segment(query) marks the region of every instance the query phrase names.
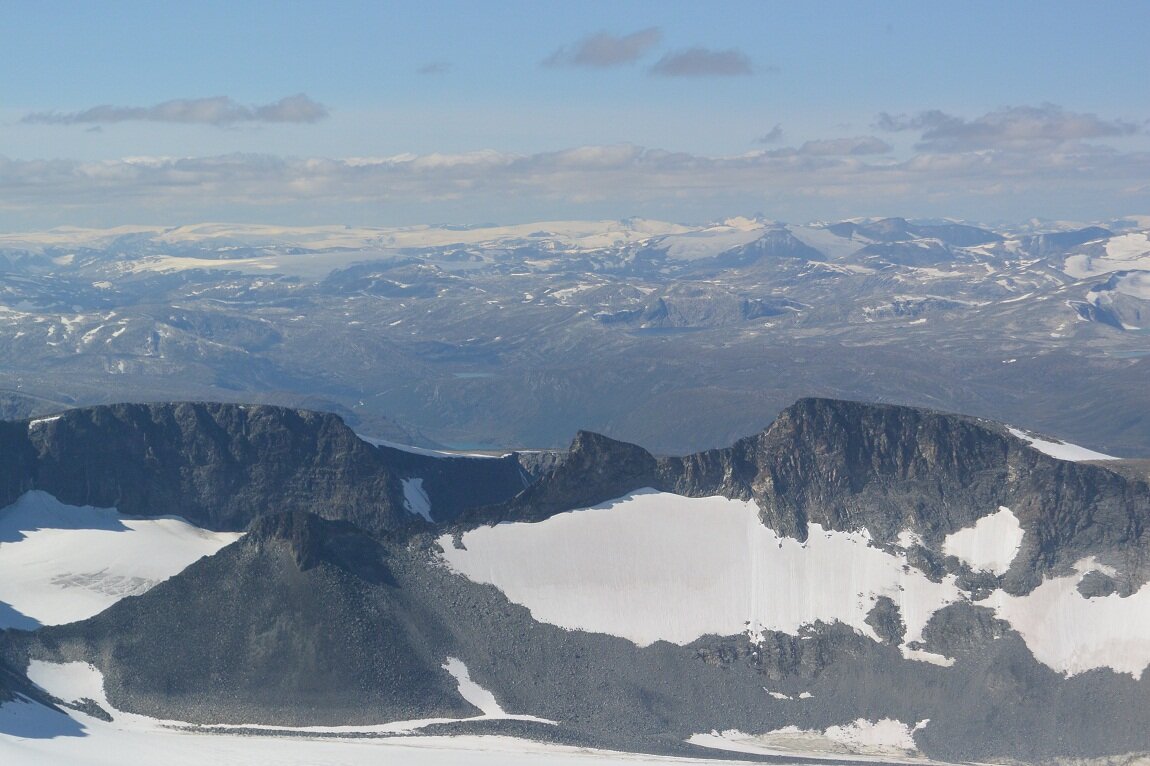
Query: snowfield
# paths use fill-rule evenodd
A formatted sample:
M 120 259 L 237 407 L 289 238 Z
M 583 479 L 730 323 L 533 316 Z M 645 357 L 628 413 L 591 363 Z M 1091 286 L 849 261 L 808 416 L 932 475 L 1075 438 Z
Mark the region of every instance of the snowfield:
M 944 606 L 967 598 L 951 576 L 936 584 L 908 564 L 905 552 L 892 553 L 871 545 L 867 533 L 828 531 L 812 523 L 806 543 L 780 536 L 760 523 L 755 503 L 718 497 L 689 498 L 647 489 L 589 509 L 563 513 L 537 523 L 506 523 L 465 532 L 459 549 L 448 534 L 438 538 L 447 565 L 472 581 L 494 585 L 512 601 L 529 609 L 536 620 L 567 628 L 610 634 L 644 646 L 663 639 L 683 646 L 702 636 L 778 631 L 793 635 L 816 621 L 840 622 L 877 641 L 865 619 L 878 597 L 889 596 L 899 607 L 907 630 L 901 650 L 905 658 L 949 667 L 954 660 L 913 647 L 930 617 Z M 1071 676 L 1101 667 L 1139 677 L 1150 664 L 1150 584 L 1130 596 L 1083 597 L 1076 586 L 1088 572 L 1108 569 L 1085 559 L 1073 575 L 1049 579 L 1027 596 L 1012 596 L 998 589 L 980 603 L 1014 626 L 1040 663 Z M 947 537 L 943 549 L 976 569 L 1001 574 L 1008 570 L 1025 536 L 1020 523 L 1009 509 L 1004 508 Z M 898 541 L 904 549 L 918 541 L 912 530 L 904 530 Z
M 860 718 L 849 724 L 829 727 L 824 731 L 804 730 L 794 726 L 788 726 L 759 735 L 747 734 L 735 729 L 694 735 L 688 739 L 690 743 L 719 750 L 770 756 L 794 756 L 797 752 L 808 758 L 847 759 L 860 762 L 877 761 L 884 763 L 925 763 L 924 759 L 912 756 L 918 752 L 913 738 L 914 732 L 925 727 L 930 719 L 919 721 L 913 726 L 887 717 L 874 722 Z
M 997 513 L 980 518 L 973 527 L 960 530 L 950 535 L 944 540 L 943 554 L 955 556 L 977 571 L 987 571 L 997 575 L 1005 574 L 1009 569 L 1020 547 L 1024 534 L 1020 523 L 1009 508 L 1001 507 Z
M 125 596 L 138 595 L 186 568 L 190 564 L 240 538 L 242 534 L 209 532 L 176 517 L 138 519 L 121 515 L 115 509 L 69 506 L 43 491 L 29 491 L 13 504 L 0 510 L 0 628 L 28 628 L 72 622 L 94 616 Z
M 438 539 L 450 567 L 474 581 L 495 585 L 512 601 L 528 607 L 535 619 L 563 627 L 622 636 L 643 647 L 661 639 L 683 645 L 707 634 L 728 635 L 775 630 L 796 635 L 801 627 L 818 621 L 841 622 L 878 641 L 866 618 L 878 596 L 888 596 L 900 607 L 907 629 L 906 642 L 921 640 L 921 631 L 934 610 L 961 597 L 951 577 L 938 584 L 907 564 L 905 555 L 893 556 L 871 545 L 868 534 L 828 531 L 812 523 L 806 543 L 778 535 L 760 522 L 755 503 L 718 497 L 689 498 L 647 489 L 590 509 L 563 513 L 539 523 L 515 523 L 475 529 L 462 535 L 464 549 L 455 548 L 448 534 Z

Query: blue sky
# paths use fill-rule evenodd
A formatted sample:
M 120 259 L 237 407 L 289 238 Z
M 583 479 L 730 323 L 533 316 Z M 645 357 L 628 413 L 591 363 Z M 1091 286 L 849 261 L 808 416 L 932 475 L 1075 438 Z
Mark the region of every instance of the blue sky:
M 640 216 L 691 222 L 751 213 L 791 222 L 870 215 L 947 216 L 989 222 L 1045 217 L 1093 220 L 1150 212 L 1150 105 L 1144 76 L 1150 71 L 1150 2 L 729 2 L 714 4 L 655 2 L 291 2 L 187 3 L 8 0 L 0 33 L 0 230 L 213 220 L 384 225 L 436 222 L 467 223 Z

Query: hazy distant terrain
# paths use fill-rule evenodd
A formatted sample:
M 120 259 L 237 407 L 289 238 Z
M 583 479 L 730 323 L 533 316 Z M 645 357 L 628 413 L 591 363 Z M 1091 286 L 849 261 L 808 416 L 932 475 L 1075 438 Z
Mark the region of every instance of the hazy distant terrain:
M 761 429 L 779 409 L 802 395 L 818 395 L 912 404 L 1020 423 L 1120 456 L 1150 453 L 1150 329 L 1150 219 L 1116 221 L 1094 227 L 1054 224 L 1002 232 L 954 223 L 884 219 L 801 226 L 744 219 L 691 227 L 634 219 L 622 221 L 541 223 L 517 227 L 366 229 L 202 225 L 177 228 L 66 229 L 0 238 L 0 415 L 19 417 L 100 402 L 187 399 L 265 402 L 339 411 L 360 433 L 392 439 L 459 446 L 544 447 L 566 444 L 578 428 L 589 428 L 669 454 L 716 446 Z

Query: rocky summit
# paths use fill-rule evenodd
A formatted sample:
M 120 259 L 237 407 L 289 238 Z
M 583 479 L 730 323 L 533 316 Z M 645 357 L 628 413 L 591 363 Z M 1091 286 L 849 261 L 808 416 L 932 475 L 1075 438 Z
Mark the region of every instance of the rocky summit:
M 578 432 L 567 451 L 490 456 L 416 450 L 362 440 L 337 416 L 277 407 L 194 403 L 100 406 L 0 426 L 0 706 L 39 704 L 80 720 L 138 715 L 255 734 L 263 727 L 342 727 L 357 736 L 495 732 L 557 742 L 666 754 L 769 756 L 782 751 L 1000 762 L 1119 757 L 1150 751 L 1150 569 L 1145 552 L 1150 490 L 1142 463 L 1114 460 L 1018 427 L 915 408 L 808 397 L 783 410 L 767 429 L 720 449 L 670 457 L 590 432 Z M 155 541 L 123 553 L 134 540 L 199 541 L 181 565 Z M 79 695 L 53 680 L 66 672 L 96 674 L 95 691 Z

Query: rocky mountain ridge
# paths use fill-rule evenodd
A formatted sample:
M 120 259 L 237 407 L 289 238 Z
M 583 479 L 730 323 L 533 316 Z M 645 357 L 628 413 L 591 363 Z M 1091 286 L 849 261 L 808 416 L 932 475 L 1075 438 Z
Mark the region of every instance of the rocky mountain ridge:
M 792 725 L 814 733 L 891 719 L 919 753 L 950 760 L 1048 760 L 1150 750 L 1144 735 L 1150 683 L 1103 661 L 1084 670 L 1060 671 L 1018 606 L 1055 582 L 1070 583 L 1070 598 L 1111 609 L 1137 604 L 1147 577 L 1143 539 L 1150 489 L 1138 474 L 1055 459 L 999 423 L 919 409 L 808 397 L 783 410 L 771 426 L 726 448 L 669 458 L 590 432 L 579 432 L 566 453 L 489 458 L 424 454 L 363 442 L 335 416 L 274 408 L 214 404 L 122 405 L 62 413 L 57 419 L 0 424 L 0 485 L 9 497 L 34 487 L 69 503 L 113 504 L 125 513 L 182 514 L 203 527 L 247 530 L 240 540 L 89 619 L 0 635 L 0 694 L 29 696 L 20 670 L 29 663 L 90 662 L 102 673 L 113 719 L 123 711 L 253 732 L 252 724 L 369 726 L 433 717 L 450 733 L 497 731 L 575 744 L 677 754 L 701 752 L 686 741 L 709 730 L 767 733 Z M 480 556 L 479 532 L 504 533 L 625 513 L 636 495 L 667 504 L 667 525 L 686 517 L 671 506 L 694 497 L 754 502 L 735 549 L 761 533 L 771 544 L 753 555 L 757 566 L 770 566 L 770 556 L 793 556 L 782 581 L 763 581 L 782 601 L 811 581 L 834 587 L 823 552 L 865 560 L 832 618 L 703 635 L 688 642 L 635 642 L 620 634 L 549 623 L 513 588 L 470 578 L 446 555 L 453 544 Z M 998 512 L 1008 506 L 1022 541 L 1003 569 L 980 568 L 953 542 Z M 549 576 L 559 578 L 580 541 L 572 526 L 555 549 L 542 552 Z M 492 695 L 500 712 L 477 719 L 474 692 L 463 693 L 459 670 Z M 691 547 L 705 552 L 720 516 L 694 516 Z M 879 570 L 893 572 L 895 587 L 856 594 Z M 645 545 L 660 534 L 658 516 L 629 545 Z M 428 518 L 411 508 L 419 490 L 426 494 Z M 583 597 L 556 578 L 563 601 Z M 592 555 L 611 542 L 593 535 Z M 733 562 L 741 552 L 714 552 Z M 611 562 L 591 559 L 599 573 Z
M 901 531 L 910 530 L 921 538 L 924 568 L 942 569 L 942 540 L 1003 505 L 1012 509 L 1027 533 L 1025 547 L 1001 582 L 1009 592 L 1026 593 L 1051 573 L 1068 571 L 1075 562 L 1090 555 L 1121 570 L 1123 592 L 1135 591 L 1150 577 L 1144 536 L 1150 517 L 1150 489 L 1146 480 L 1126 476 L 1101 464 L 1066 462 L 1040 452 L 999 424 L 967 417 L 903 407 L 811 398 L 802 400 L 783 411 L 768 429 L 725 448 L 679 457 L 656 458 L 642 448 L 584 432 L 577 435 L 565 460 L 503 506 L 473 510 L 466 519 L 537 520 L 560 510 L 594 505 L 644 487 L 695 497 L 716 495 L 756 501 L 764 524 L 784 535 L 805 541 L 811 522 L 830 530 L 865 530 L 878 545 L 893 545 Z
M 1150 241 L 1141 221 L 1110 221 L 1104 225 L 998 228 L 890 218 L 798 225 L 760 219 L 733 219 L 688 227 L 648 221 L 554 222 L 539 226 L 360 230 L 337 227 L 282 229 L 219 225 L 109 232 L 62 231 L 0 237 L 0 353 L 9 363 L 0 373 L 0 412 L 15 417 L 115 401 L 220 400 L 340 411 L 357 431 L 409 444 L 400 426 L 441 444 L 463 447 L 560 447 L 581 427 L 674 455 L 725 446 L 763 426 L 763 417 L 806 395 L 907 404 L 1020 422 L 1120 456 L 1150 452 L 1144 331 L 1150 293 Z

